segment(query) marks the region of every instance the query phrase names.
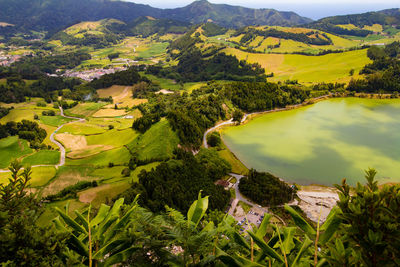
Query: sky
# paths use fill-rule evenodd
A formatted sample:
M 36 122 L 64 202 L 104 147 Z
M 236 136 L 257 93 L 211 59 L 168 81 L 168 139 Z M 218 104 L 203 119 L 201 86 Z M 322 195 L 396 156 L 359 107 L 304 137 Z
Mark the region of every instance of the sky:
M 362 13 L 370 11 L 376 11 L 389 8 L 400 8 L 400 0 L 246 0 L 209 0 L 209 2 L 217 4 L 222 4 L 236 5 L 253 8 L 273 8 L 282 11 L 293 11 L 302 16 L 308 17 L 313 19 L 317 19 L 329 16 L 351 14 L 358 13 Z M 165 8 L 170 8 L 183 7 L 194 1 L 192 0 L 124 0 L 127 1 L 150 5 L 154 7 Z

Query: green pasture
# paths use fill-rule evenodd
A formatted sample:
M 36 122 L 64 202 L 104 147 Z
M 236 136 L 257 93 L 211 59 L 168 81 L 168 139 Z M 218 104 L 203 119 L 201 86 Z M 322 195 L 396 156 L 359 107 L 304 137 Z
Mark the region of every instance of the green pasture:
M 76 123 L 71 123 L 62 127 L 59 131 L 58 133 L 68 133 L 76 135 L 84 135 L 101 134 L 105 132 L 108 128 L 108 124 L 106 124 L 102 127 L 98 125 L 89 124 L 86 122 L 74 122 Z
M 76 106 L 70 109 L 66 110 L 65 109 L 65 114 L 68 115 L 73 116 L 84 117 L 88 117 L 94 114 L 95 113 L 104 106 L 107 104 L 103 102 L 98 103 L 88 102 L 86 103 L 80 103 Z
M 138 182 L 138 176 L 139 174 L 142 170 L 149 171 L 154 168 L 158 166 L 159 164 L 158 162 L 154 162 L 146 165 L 137 167 L 135 170 L 131 171 L 131 175 L 128 177 L 123 177 L 121 174 L 122 170 L 126 168 L 126 166 L 117 166 L 109 168 L 109 167 L 104 168 L 96 169 L 91 173 L 92 176 L 97 177 L 101 177 L 103 183 L 113 183 L 122 181 L 137 182 Z
M 175 132 L 173 132 L 167 120 L 164 119 L 154 125 L 147 131 L 143 135 L 139 135 L 134 141 L 127 145 L 127 148 L 132 152 L 138 154 L 139 159 L 143 160 L 147 159 L 156 158 L 164 158 L 171 157 L 174 150 L 177 146 L 179 142 L 179 139 Z
M 107 130 L 109 125 L 113 125 L 115 129 L 122 130 L 124 129 L 131 128 L 133 122 L 136 118 L 140 117 L 141 115 L 140 111 L 136 109 L 126 115 L 132 115 L 135 119 L 116 118 L 88 118 L 85 123 L 85 125 L 96 127 L 102 127 L 100 128 L 106 127 L 106 131 Z
M 235 55 L 240 60 L 244 59 L 251 63 L 259 63 L 262 67 L 266 69 L 266 73 L 274 73 L 274 77 L 269 79 L 273 81 L 284 81 L 288 79 L 297 80 L 302 83 L 335 82 L 348 82 L 352 78 L 357 78 L 360 70 L 371 61 L 367 56 L 367 49 L 350 51 L 348 52 L 329 54 L 321 56 L 309 56 L 290 54 L 261 54 L 249 53 L 234 49 L 229 48 L 224 50 L 227 54 Z M 349 73 L 354 68 L 354 76 L 350 76 Z
M 191 92 L 195 89 L 197 89 L 204 85 L 206 85 L 206 83 L 202 82 L 192 82 L 184 83 L 183 86 L 171 79 L 163 78 L 158 77 L 150 74 L 141 73 L 141 75 L 143 75 L 150 79 L 153 82 L 160 85 L 161 89 L 164 89 L 172 91 L 177 91 L 182 90 L 186 91 L 190 93 Z
M 92 156 L 80 159 L 66 159 L 66 165 L 72 165 L 97 166 L 107 166 L 111 162 L 115 164 L 115 165 L 119 165 L 124 164 L 129 162 L 131 156 L 128 150 L 124 147 L 119 147 L 121 148 L 118 148 L 102 152 Z
M 59 115 L 53 116 L 44 116 L 40 115 L 39 117 L 41 122 L 44 124 L 51 126 L 57 127 L 63 124 L 67 123 L 71 121 L 73 121 L 73 119 L 66 118 Z
M 55 165 L 59 163 L 60 159 L 60 153 L 59 151 L 51 150 L 41 150 L 33 154 L 23 158 L 22 163 L 24 165 Z
M 31 178 L 29 186 L 32 187 L 40 187 L 46 185 L 51 179 L 55 177 L 56 173 L 56 169 L 53 167 L 33 167 L 32 170 Z M 10 176 L 11 178 L 11 173 L 9 172 L 5 172 L 7 173 L 0 173 L 0 184 L 7 184 L 9 181 Z
M 166 50 L 169 44 L 168 42 L 163 42 L 159 43 L 156 43 L 150 44 L 150 46 L 146 49 L 142 51 L 138 51 L 138 56 L 142 58 L 146 58 L 157 57 L 162 55 L 166 53 Z
M 117 147 L 125 145 L 132 142 L 138 135 L 138 133 L 130 128 L 131 129 L 119 130 L 116 129 L 110 130 L 102 134 L 92 135 L 90 135 L 86 136 L 86 138 L 88 145 L 95 145 L 100 144 L 105 145 L 109 145 Z
M 23 156 L 27 155 L 32 153 L 33 151 L 29 146 L 28 142 L 26 140 L 20 139 L 16 136 L 13 136 L 1 139 L 0 140 L 0 168 L 7 168 L 12 161 Z

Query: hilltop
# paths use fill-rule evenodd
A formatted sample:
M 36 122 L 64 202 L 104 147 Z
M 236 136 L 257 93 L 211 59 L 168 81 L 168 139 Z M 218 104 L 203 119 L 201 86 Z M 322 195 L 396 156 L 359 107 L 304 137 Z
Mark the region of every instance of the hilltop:
M 400 9 L 387 9 L 381 11 L 347 15 L 327 17 L 311 23 L 307 25 L 307 27 L 314 28 L 337 34 L 365 37 L 370 34 L 377 33 L 384 33 L 388 35 L 392 34 L 394 31 L 399 30 L 400 22 Z
M 265 24 L 287 26 L 302 24 L 311 22 L 311 20 L 300 16 L 292 12 L 281 12 L 270 9 L 255 9 L 226 5 L 220 5 L 212 4 L 204 0 L 195 2 L 183 8 L 169 9 L 164 9 L 154 8 L 148 5 L 136 4 L 131 2 L 104 0 L 34 0 L 30 1 L 22 0 L 0 0 L 0 22 L 16 25 L 13 27 L 0 27 L 0 35 L 7 33 L 13 33 L 20 31 L 28 33 L 33 30 L 38 31 L 49 31 L 54 33 L 71 25 L 84 21 L 96 21 L 108 18 L 112 18 L 120 20 L 126 23 L 130 22 L 137 18 L 145 16 L 150 16 L 156 18 L 172 19 L 185 22 L 198 23 L 206 22 L 210 20 L 223 26 L 236 27 Z

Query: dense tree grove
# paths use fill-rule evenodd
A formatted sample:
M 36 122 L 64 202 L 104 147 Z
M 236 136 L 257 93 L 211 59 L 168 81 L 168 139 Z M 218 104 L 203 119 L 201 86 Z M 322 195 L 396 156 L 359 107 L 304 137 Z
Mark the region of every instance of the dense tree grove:
M 8 114 L 10 109 L 9 108 L 5 108 L 0 106 L 0 119 Z
M 39 127 L 38 123 L 36 122 L 25 120 L 20 121 L 22 122 L 13 122 L 15 121 L 8 122 L 4 125 L 0 124 L 0 139 L 9 136 L 13 136 L 17 135 L 21 138 L 31 142 L 31 146 L 33 143 L 40 144 L 46 138 L 47 134 L 45 130 Z
M 65 97 L 79 99 L 86 93 L 76 88 L 82 83 L 79 79 L 71 78 L 52 77 L 39 75 L 40 76 L 35 75 L 35 81 L 28 85 L 17 73 L 17 76 L 10 76 L 6 78 L 6 84 L 0 84 L 0 102 L 11 103 L 15 103 L 24 102 L 26 99 L 26 97 L 40 97 L 44 98 L 47 102 L 56 101 L 58 97 L 59 93 L 62 94 L 62 90 L 69 88 L 74 91 L 69 90 Z M 93 89 L 89 87 L 89 91 L 93 91 Z
M 220 26 L 214 23 L 209 22 L 202 25 L 203 34 L 208 37 L 225 34 L 228 30 L 227 28 L 223 27 Z
M 133 184 L 131 189 L 128 190 L 121 195 L 126 199 L 132 199 L 140 192 L 139 202 L 153 211 L 162 211 L 166 205 L 182 211 L 186 211 L 200 190 L 210 196 L 210 208 L 215 209 L 224 210 L 228 203 L 230 198 L 229 192 L 224 190 L 223 187 L 214 184 L 215 181 L 221 178 L 229 172 L 232 167 L 225 160 L 221 159 L 212 151 L 205 151 L 198 154 L 195 158 L 191 153 L 180 150 L 176 150 L 176 159 L 162 163 L 154 169 L 148 172 L 142 171 L 139 175 L 139 183 Z
M 147 114 L 135 120 L 132 125 L 132 128 L 143 134 L 144 133 L 154 124 L 159 121 L 160 121 L 160 117 L 159 114 Z
M 240 192 L 247 197 L 257 203 L 263 206 L 271 206 L 280 205 L 288 202 L 293 199 L 295 194 L 295 190 L 277 177 L 273 176 L 272 174 L 259 172 L 255 170 L 250 170 L 248 176 L 240 180 L 239 187 Z
M 132 67 L 127 70 L 118 72 L 111 74 L 107 74 L 102 76 L 98 79 L 94 79 L 93 81 L 89 83 L 89 86 L 94 88 L 97 89 L 105 88 L 109 87 L 113 85 L 127 85 L 129 86 L 137 83 L 142 81 L 146 82 L 150 81 L 146 78 L 141 76 L 137 71 L 135 67 Z
M 56 73 L 57 69 L 72 69 L 81 64 L 85 60 L 91 59 L 91 55 L 85 52 L 77 51 L 64 54 L 55 55 L 35 56 L 24 56 L 21 60 L 16 62 L 12 65 L 12 69 L 16 72 L 22 74 L 27 73 L 25 74 L 36 75 L 44 73 L 48 73 L 52 74 Z
M 282 31 L 272 28 L 264 30 L 261 30 L 253 28 L 246 28 L 238 30 L 235 34 L 235 36 L 240 36 L 238 35 L 244 34 L 240 41 L 241 44 L 245 44 L 253 39 L 258 36 L 262 36 L 265 38 L 272 37 L 284 39 L 288 39 L 308 44 L 317 45 L 327 45 L 332 44 L 332 40 L 324 33 L 320 34 L 317 32 L 311 31 L 307 33 L 295 33 Z M 315 35 L 315 37 L 310 37 L 311 35 Z
M 400 61 L 397 59 L 400 54 L 400 42 L 394 42 L 383 48 L 375 47 L 369 48 L 368 55 L 373 61 L 372 63 L 365 66 L 360 73 L 367 75 L 365 79 L 359 79 L 351 80 L 347 88 L 350 91 L 374 93 L 379 92 L 387 92 L 391 93 L 400 91 Z
M 271 110 L 280 107 L 285 107 L 286 105 L 299 104 L 309 97 L 310 91 L 299 85 L 280 85 L 273 83 L 245 83 L 239 82 L 230 84 L 225 90 L 226 97 L 242 110 L 250 112 L 266 110 Z
M 219 53 L 218 50 L 213 50 L 206 54 L 202 54 L 200 50 L 196 48 L 191 48 L 183 52 L 179 57 L 179 62 L 177 66 L 163 69 L 160 67 L 152 67 L 148 68 L 147 73 L 162 77 L 172 78 L 178 81 L 188 82 L 199 81 L 222 80 L 245 81 L 261 81 L 265 80 L 265 70 L 257 63 L 250 64 L 243 60 L 239 61 L 236 57 L 223 53 Z

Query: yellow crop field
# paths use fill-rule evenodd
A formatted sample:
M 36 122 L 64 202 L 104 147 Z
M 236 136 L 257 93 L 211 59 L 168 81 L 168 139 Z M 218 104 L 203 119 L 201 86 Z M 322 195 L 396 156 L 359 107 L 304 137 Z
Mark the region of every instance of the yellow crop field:
M 126 115 L 127 113 L 125 109 L 115 109 L 109 108 L 111 109 L 102 109 L 98 110 L 95 114 L 91 115 L 96 118 L 103 117 L 117 117 Z
M 375 32 L 382 32 L 383 30 L 383 29 L 382 25 L 378 24 L 373 24 L 372 26 L 366 25 L 363 27 L 363 29 Z
M 274 52 L 282 53 L 286 52 L 290 53 L 293 52 L 306 50 L 311 48 L 311 46 L 304 43 L 292 40 L 281 39 L 281 43 L 280 47 L 271 50 Z
M 338 24 L 340 25 L 335 25 L 341 28 L 349 30 L 355 29 L 359 28 L 353 24 Z
M 289 79 L 295 79 L 302 83 L 335 82 L 348 82 L 351 78 L 349 75 L 350 70 L 354 69 L 356 74 L 352 77 L 357 77 L 357 73 L 367 64 L 371 62 L 366 54 L 367 50 L 358 50 L 335 54 L 329 54 L 321 56 L 310 56 L 287 54 L 256 54 L 244 52 L 233 48 L 229 48 L 224 50 L 226 54 L 234 55 L 240 60 L 244 59 L 251 63 L 258 63 L 266 69 L 266 73 L 274 72 L 274 77 L 269 79 L 273 81 L 283 81 Z
M 260 36 L 257 36 L 254 40 L 249 43 L 249 46 L 252 47 L 258 47 L 260 43 L 264 40 L 264 37 Z

